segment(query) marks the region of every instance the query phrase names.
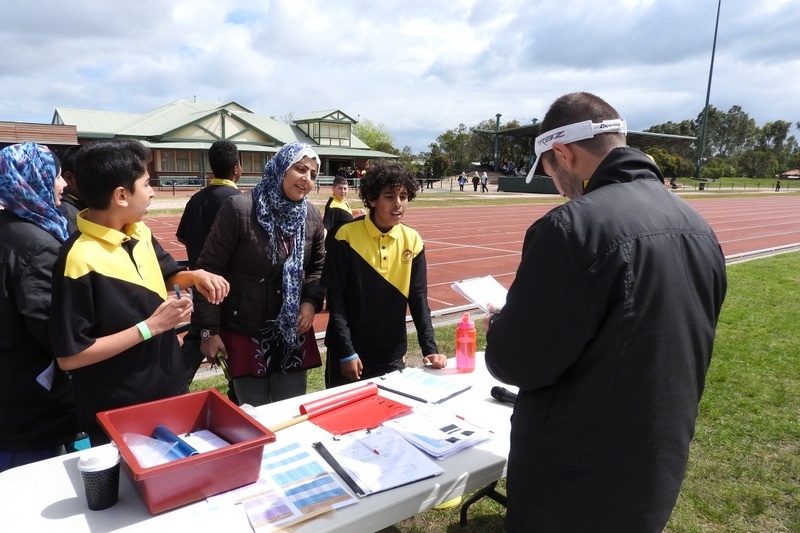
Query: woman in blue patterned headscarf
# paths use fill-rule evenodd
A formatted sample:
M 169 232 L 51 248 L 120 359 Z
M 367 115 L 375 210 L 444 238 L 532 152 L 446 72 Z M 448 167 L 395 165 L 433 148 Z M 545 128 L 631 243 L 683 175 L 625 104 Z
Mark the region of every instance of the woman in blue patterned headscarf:
M 51 457 L 63 452 L 65 445 L 74 441 L 78 428 L 69 379 L 56 367 L 48 341 L 53 267 L 61 245 L 67 238 L 67 223 L 57 208 L 66 183 L 61 177 L 57 158 L 46 147 L 32 143 L 7 146 L 0 151 L 0 284 L 4 297 L 0 297 L 0 318 L 3 324 L 3 341 L 0 345 L 0 364 L 4 370 L 0 375 L 0 472 L 8 468 Z
M 318 169 L 320 162 L 318 156 L 309 146 L 298 142 L 286 144 L 265 166 L 262 180 L 252 191 L 257 220 L 267 233 L 270 240 L 270 259 L 275 265 L 279 241 L 291 243 L 291 251 L 283 266 L 283 304 L 276 320 L 276 326 L 286 346 L 296 345 L 297 325 L 304 274 L 303 269 L 303 258 L 305 238 L 305 223 L 307 211 L 305 196 L 313 186 L 313 179 L 296 194 L 291 192 L 295 184 L 287 181 L 287 173 L 295 164 L 306 158 L 316 161 Z
M 307 203 L 306 197 L 313 189 L 320 162 L 315 152 L 307 144 L 292 142 L 282 147 L 265 166 L 262 179 L 250 194 L 236 195 L 225 202 L 218 214 L 196 266 L 221 275 L 231 283 L 231 291 L 221 306 L 212 306 L 196 298 L 194 322 L 201 327 L 201 352 L 211 361 L 226 359 L 238 402 L 258 405 L 306 393 L 305 370 L 321 364 L 312 328 L 315 313 L 321 310 L 324 297 L 320 282 L 324 253 L 324 231 L 319 210 Z
M 0 151 L 0 205 L 5 210 L 13 213 L 18 217 L 33 223 L 52 234 L 63 243 L 68 236 L 66 219 L 58 209 L 66 182 L 61 176 L 57 157 L 46 147 L 32 142 L 8 146 Z

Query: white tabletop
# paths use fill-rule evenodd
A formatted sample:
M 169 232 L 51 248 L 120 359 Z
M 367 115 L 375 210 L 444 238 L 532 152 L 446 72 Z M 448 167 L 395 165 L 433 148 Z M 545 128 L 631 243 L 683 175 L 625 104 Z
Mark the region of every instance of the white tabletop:
M 238 506 L 211 506 L 205 500 L 154 516 L 149 514 L 131 482 L 123 472 L 120 477 L 120 502 L 105 511 L 90 511 L 86 505 L 81 478 L 77 470 L 79 452 L 0 472 L 0 521 L 5 531 L 85 531 L 90 532 L 155 530 L 175 526 L 202 531 L 252 531 L 245 514 Z M 455 371 L 455 359 L 450 359 L 450 368 L 431 372 L 472 384 L 469 390 L 436 407 L 462 416 L 471 423 L 494 431 L 493 440 L 458 453 L 438 463 L 446 471 L 442 475 L 362 498 L 358 503 L 309 520 L 294 529 L 299 533 L 346 531 L 350 533 L 373 532 L 429 509 L 445 501 L 480 488 L 504 476 L 509 444 L 511 405 L 498 403 L 490 397 L 491 386 L 501 384 L 489 375 L 480 352 L 475 372 L 461 375 Z M 305 396 L 259 407 L 255 417 L 268 428 L 299 414 L 299 405 L 332 392 L 320 391 Z M 299 442 L 308 444 L 331 436 L 327 432 L 307 421 L 277 432 L 277 443 Z M 420 405 L 413 401 L 383 390 L 379 393 L 413 405 Z

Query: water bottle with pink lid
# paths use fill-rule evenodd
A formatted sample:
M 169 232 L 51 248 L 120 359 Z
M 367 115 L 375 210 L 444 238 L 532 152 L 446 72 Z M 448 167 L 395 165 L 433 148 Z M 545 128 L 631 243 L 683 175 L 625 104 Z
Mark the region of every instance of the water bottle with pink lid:
M 465 312 L 460 322 L 458 322 L 456 333 L 456 355 L 457 371 L 465 373 L 472 372 L 475 368 L 475 358 L 477 347 L 477 333 L 474 322 L 470 318 L 469 312 Z

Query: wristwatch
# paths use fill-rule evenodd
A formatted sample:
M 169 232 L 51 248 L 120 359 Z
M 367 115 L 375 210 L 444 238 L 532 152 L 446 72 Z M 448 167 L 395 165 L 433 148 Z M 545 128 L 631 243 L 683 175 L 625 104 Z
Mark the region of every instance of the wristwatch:
M 201 329 L 200 334 L 201 339 L 203 340 L 207 340 L 209 339 L 213 336 L 218 334 L 220 330 L 216 329 Z

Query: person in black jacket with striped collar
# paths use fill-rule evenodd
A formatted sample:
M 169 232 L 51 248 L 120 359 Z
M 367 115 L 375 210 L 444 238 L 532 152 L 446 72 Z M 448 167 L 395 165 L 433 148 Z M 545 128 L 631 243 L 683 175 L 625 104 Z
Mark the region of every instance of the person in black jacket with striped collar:
M 494 377 L 520 388 L 512 419 L 508 477 L 507 531 L 515 532 L 662 532 L 670 516 L 685 473 L 700 400 L 712 352 L 716 325 L 726 291 L 725 259 L 712 229 L 691 207 L 665 187 L 662 173 L 650 157 L 625 145 L 626 124 L 614 108 L 594 94 L 574 93 L 557 98 L 546 115 L 534 146 L 537 157 L 531 176 L 540 160 L 561 194 L 571 199 L 535 222 L 526 233 L 520 265 L 503 309 L 495 311 L 488 320 L 486 362 Z

